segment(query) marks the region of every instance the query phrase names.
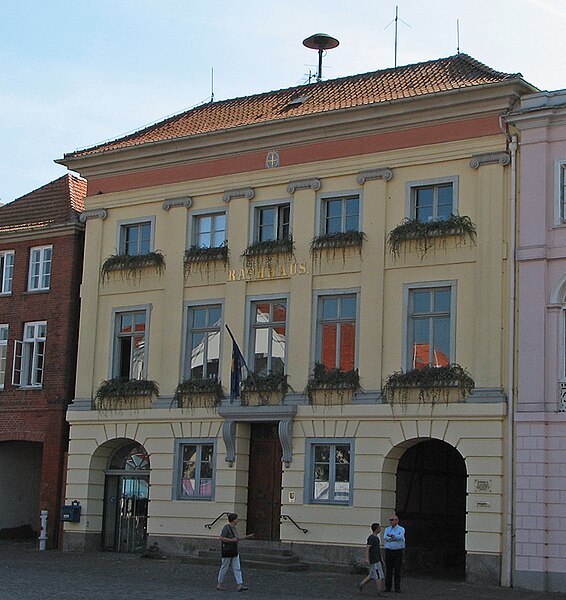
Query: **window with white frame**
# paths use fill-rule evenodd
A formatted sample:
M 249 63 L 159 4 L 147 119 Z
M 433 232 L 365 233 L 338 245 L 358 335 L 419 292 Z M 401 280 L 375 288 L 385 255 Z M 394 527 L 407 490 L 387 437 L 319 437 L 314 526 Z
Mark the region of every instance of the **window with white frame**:
M 121 223 L 119 231 L 119 250 L 121 255 L 134 256 L 147 254 L 152 251 L 153 233 L 152 220 L 142 220 L 135 222 Z
M 270 373 L 281 374 L 285 372 L 287 338 L 286 334 L 287 324 L 287 300 L 279 298 L 272 300 L 258 300 L 251 303 L 251 341 L 250 346 L 253 350 L 252 369 L 257 374 L 266 375 Z
M 226 229 L 226 214 L 223 210 L 222 212 L 199 214 L 193 216 L 193 239 L 192 243 L 196 246 L 202 248 L 216 248 L 225 244 L 227 240 Z
M 115 313 L 113 358 L 112 377 L 120 377 L 130 379 L 145 379 L 146 370 L 147 336 L 147 310 L 133 310 Z
M 455 331 L 455 283 L 448 284 L 408 286 L 406 290 L 407 294 L 407 351 L 405 366 L 407 370 L 417 369 L 429 366 L 438 367 L 447 366 L 453 363 Z
M 408 182 L 408 189 L 409 200 L 408 214 L 410 219 L 425 223 L 433 221 L 449 219 L 452 215 L 457 213 L 457 178 L 442 178 L 438 179 L 418 182 Z
M 356 368 L 357 309 L 357 293 L 338 293 L 336 294 L 321 295 L 318 297 L 317 316 L 316 349 L 315 361 L 323 364 L 328 370 L 337 368 L 343 371 L 350 371 Z
M 45 347 L 47 331 L 47 322 L 33 322 L 25 323 L 23 340 L 15 340 L 14 345 L 13 373 L 12 382 L 14 386 L 29 387 L 40 387 L 43 383 L 45 355 Z
M 360 198 L 358 194 L 331 196 L 321 198 L 321 235 L 340 233 L 344 233 L 348 231 L 360 231 Z
M 0 390 L 4 388 L 6 369 L 7 350 L 8 334 L 9 328 L 8 324 L 1 324 L 0 327 Z
M 289 201 L 267 206 L 256 206 L 254 212 L 254 242 L 281 241 L 289 239 L 291 232 L 290 227 L 291 209 Z
M 10 294 L 12 291 L 14 260 L 15 255 L 14 251 L 4 251 L 0 253 L 0 294 Z
M 354 444 L 352 439 L 308 439 L 307 443 L 306 498 L 309 503 L 326 504 L 341 504 L 352 505 L 354 467 L 353 469 Z
M 177 458 L 175 494 L 175 499 L 212 500 L 214 495 L 214 471 L 215 449 L 213 440 L 184 440 L 177 443 Z
M 50 281 L 52 262 L 52 246 L 32 247 L 30 253 L 29 275 L 28 284 L 28 290 L 48 290 L 50 287 Z
M 187 329 L 186 365 L 184 375 L 184 379 L 197 378 L 219 378 L 220 347 L 222 314 L 222 304 L 217 304 L 188 306 L 186 315 Z

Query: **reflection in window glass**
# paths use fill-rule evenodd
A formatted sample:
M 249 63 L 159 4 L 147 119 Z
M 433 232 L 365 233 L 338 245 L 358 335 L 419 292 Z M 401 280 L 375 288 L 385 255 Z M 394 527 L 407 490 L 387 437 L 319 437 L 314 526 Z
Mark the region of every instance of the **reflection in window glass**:
M 312 479 L 311 500 L 315 502 L 342 503 L 350 503 L 351 475 L 350 444 L 312 444 Z
M 219 372 L 220 347 L 222 308 L 219 304 L 194 307 L 189 307 L 188 312 L 188 354 L 189 360 L 185 374 L 185 378 L 218 378 Z
M 261 375 L 266 375 L 270 373 L 283 374 L 285 370 L 286 350 L 286 320 L 287 312 L 285 299 L 284 300 L 260 301 L 252 303 L 253 318 L 252 333 L 252 346 L 254 350 L 253 371 Z
M 451 361 L 451 288 L 434 288 L 428 289 L 411 290 L 409 298 L 409 326 L 410 346 L 413 350 L 409 368 L 416 369 L 431 366 L 437 367 L 448 366 Z
M 317 358 L 327 369 L 339 368 L 343 371 L 352 371 L 355 367 L 355 361 L 357 314 L 357 299 L 355 294 L 349 294 L 338 296 L 321 296 L 319 300 L 319 309 L 320 317 L 318 325 Z
M 213 444 L 182 444 L 180 453 L 181 461 L 180 469 L 181 467 L 180 489 L 178 491 L 178 498 L 193 498 L 208 499 L 212 498 L 213 474 L 214 470 L 213 465 Z
M 323 200 L 323 222 L 322 233 L 326 234 L 343 233 L 347 231 L 359 231 L 360 222 L 360 209 L 359 205 L 360 201 L 358 196 L 348 196 L 344 197 L 331 198 Z

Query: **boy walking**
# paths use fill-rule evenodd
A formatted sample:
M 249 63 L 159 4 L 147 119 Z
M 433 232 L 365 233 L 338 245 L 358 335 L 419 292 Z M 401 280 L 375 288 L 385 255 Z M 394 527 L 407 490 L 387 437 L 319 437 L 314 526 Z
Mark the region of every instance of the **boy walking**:
M 365 585 L 371 580 L 375 580 L 377 591 L 377 596 L 382 596 L 382 591 L 384 575 L 381 556 L 380 543 L 378 535 L 381 530 L 380 523 L 371 523 L 372 534 L 367 539 L 365 554 L 365 562 L 369 565 L 368 574 L 357 586 L 361 594 Z

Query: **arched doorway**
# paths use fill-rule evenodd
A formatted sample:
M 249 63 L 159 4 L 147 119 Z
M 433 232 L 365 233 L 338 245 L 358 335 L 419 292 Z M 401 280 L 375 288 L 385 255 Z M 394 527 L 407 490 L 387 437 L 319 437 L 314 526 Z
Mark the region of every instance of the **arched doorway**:
M 428 440 L 417 443 L 406 450 L 399 460 L 396 475 L 396 512 L 406 530 L 407 546 L 405 553 L 405 565 L 408 571 L 425 573 L 436 576 L 465 577 L 466 490 L 467 471 L 464 459 L 457 450 L 447 443 L 440 440 Z
M 117 449 L 110 457 L 105 474 L 104 504 L 102 545 L 104 550 L 122 552 L 142 552 L 146 547 L 149 486 L 149 457 L 144 447 L 135 442 L 129 442 Z

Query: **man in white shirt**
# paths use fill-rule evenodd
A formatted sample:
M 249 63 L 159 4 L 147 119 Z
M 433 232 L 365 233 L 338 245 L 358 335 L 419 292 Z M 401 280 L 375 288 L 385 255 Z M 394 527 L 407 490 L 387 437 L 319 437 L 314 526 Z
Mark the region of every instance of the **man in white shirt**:
M 391 592 L 392 586 L 392 581 L 394 581 L 395 592 L 400 593 L 401 571 L 402 567 L 403 551 L 405 547 L 405 529 L 399 525 L 399 518 L 394 514 L 389 520 L 390 525 L 385 529 L 384 536 L 385 560 L 386 569 L 385 584 L 385 592 Z

